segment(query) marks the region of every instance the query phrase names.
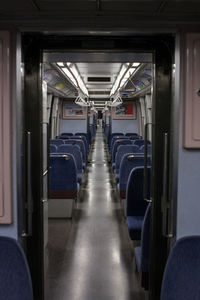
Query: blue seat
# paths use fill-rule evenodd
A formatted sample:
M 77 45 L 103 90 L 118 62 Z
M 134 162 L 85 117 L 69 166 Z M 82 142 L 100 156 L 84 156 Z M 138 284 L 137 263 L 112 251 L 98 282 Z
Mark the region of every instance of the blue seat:
M 138 155 L 136 154 L 134 155 L 130 153 L 123 155 L 123 157 L 120 165 L 119 178 L 118 189 L 120 193 L 120 197 L 123 199 L 124 198 L 126 198 L 126 189 L 129 176 L 133 168 L 137 167 L 138 166 L 143 166 L 144 168 L 144 158 L 143 154 L 142 156 L 138 154 Z M 148 163 L 150 166 L 150 160 L 148 157 Z
M 65 144 L 78 145 L 82 154 L 82 157 L 84 165 L 85 167 L 86 159 L 86 151 L 84 143 L 81 139 L 68 139 L 70 140 L 66 140 L 65 143 Z
M 89 135 L 86 133 L 81 132 L 77 132 L 76 134 L 75 132 L 75 136 L 85 136 L 87 140 L 89 146 L 90 142 Z
M 50 153 L 56 153 L 57 151 L 57 146 L 53 144 L 50 144 Z
M 124 136 L 124 134 L 122 133 L 113 133 L 109 135 L 108 147 L 109 149 L 110 150 L 112 139 L 114 136 Z
M 16 240 L 8 237 L 0 237 L 0 299 L 11 300 L 33 300 L 33 295 L 31 277 L 30 278 L 29 268 L 23 251 L 19 245 Z
M 112 150 L 113 152 L 114 145 L 116 142 L 116 141 L 124 139 L 122 140 L 130 140 L 129 137 L 121 136 L 114 136 L 112 139 L 111 145 L 110 148 L 110 153 L 112 156 Z
M 66 132 L 62 133 L 61 132 L 60 136 L 64 136 L 62 135 L 67 136 L 73 136 L 73 133 L 64 133 Z
M 144 139 L 137 139 L 133 141 L 134 146 L 135 145 L 138 145 L 140 148 L 143 144 L 144 145 L 145 142 Z M 151 142 L 149 141 L 146 142 L 149 144 L 151 144 Z
M 71 199 L 76 198 L 78 189 L 77 180 L 77 169 L 74 157 L 70 154 L 68 154 L 64 156 L 51 156 L 50 159 L 50 197 L 52 199 Z
M 151 144 L 148 144 L 147 147 L 147 153 L 150 154 L 151 154 L 152 147 Z M 139 149 L 140 154 L 141 153 L 144 153 L 145 146 L 143 144 Z
M 50 142 L 50 144 L 56 145 L 57 146 L 61 145 L 65 143 L 64 140 L 60 139 L 51 139 Z
M 114 163 L 115 159 L 116 153 L 118 149 L 119 146 L 122 145 L 128 145 L 132 144 L 131 140 L 127 139 L 122 139 L 124 138 L 116 140 L 113 146 L 112 153 L 111 158 L 112 156 L 112 160 Z
M 125 136 L 138 136 L 138 133 L 126 133 Z
M 82 178 L 83 172 L 83 164 L 82 155 L 79 147 L 77 146 L 79 145 L 70 145 L 64 144 L 66 145 L 60 145 L 57 152 L 60 153 L 64 154 L 67 153 L 72 154 L 74 158 L 76 163 L 77 171 L 78 182 L 80 183 Z
M 68 135 L 63 135 L 65 134 L 59 136 L 56 138 L 65 140 L 67 139 L 70 139 L 72 137 Z
M 164 273 L 161 291 L 161 300 L 178 300 L 176 299 L 187 300 L 200 299 L 200 240 L 200 236 L 190 236 L 179 239 L 175 244 L 168 258 Z
M 144 175 L 144 167 L 137 167 L 133 168 L 128 179 L 127 185 L 126 198 L 126 205 L 127 225 L 129 233 L 129 235 L 132 240 L 140 240 L 141 238 L 141 231 L 144 217 L 147 205 L 147 203 L 144 199 L 143 191 Z M 148 184 L 148 197 L 150 193 L 150 167 L 148 167 L 148 176 L 147 180 Z
M 149 275 L 150 255 L 150 232 L 151 212 L 151 204 L 149 203 L 146 210 L 143 223 L 142 225 L 141 242 L 141 246 L 135 247 L 134 250 L 136 262 L 137 269 L 138 271 L 141 275 L 141 284 L 147 291 L 149 284 Z
M 89 145 L 85 136 L 81 136 L 75 135 L 76 136 L 72 136 L 71 139 L 80 139 L 84 142 L 86 153 L 88 156 L 89 150 Z
M 115 176 L 119 176 L 119 170 L 121 161 L 124 155 L 128 153 L 133 153 L 131 154 L 139 152 L 139 147 L 136 145 L 120 145 L 118 148 L 115 158 L 115 164 L 113 166 L 115 170 Z

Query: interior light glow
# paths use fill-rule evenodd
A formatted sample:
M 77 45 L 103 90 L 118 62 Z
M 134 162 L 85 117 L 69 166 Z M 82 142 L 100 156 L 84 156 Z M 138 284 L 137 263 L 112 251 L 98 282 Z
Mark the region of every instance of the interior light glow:
M 64 67 L 64 63 L 62 62 L 57 62 L 57 65 L 61 67 Z
M 137 67 L 141 64 L 137 62 L 136 62 L 132 64 L 133 67 Z

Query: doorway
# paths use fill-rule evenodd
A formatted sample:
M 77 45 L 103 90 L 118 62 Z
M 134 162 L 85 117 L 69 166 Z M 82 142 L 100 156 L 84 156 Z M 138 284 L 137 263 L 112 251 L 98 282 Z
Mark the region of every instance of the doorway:
M 33 202 L 32 225 L 32 235 L 26 238 L 25 242 L 26 246 L 26 251 L 32 275 L 35 299 L 45 299 L 45 234 L 46 222 L 45 207 L 47 196 L 48 160 L 43 156 L 47 153 L 48 138 L 48 125 L 44 122 L 42 106 L 43 105 L 42 80 L 42 66 L 44 53 L 67 52 L 83 54 L 89 51 L 93 57 L 94 61 L 104 53 L 107 55 L 117 53 L 129 52 L 138 54 L 143 53 L 152 53 L 153 57 L 154 71 L 154 85 L 152 123 L 152 142 L 153 146 L 152 157 L 152 214 L 151 237 L 151 256 L 149 300 L 155 300 L 160 298 L 160 291 L 162 276 L 169 249 L 168 245 L 170 236 L 167 231 L 171 221 L 166 209 L 170 210 L 170 204 L 168 194 L 169 190 L 170 158 L 169 156 L 171 135 L 170 131 L 171 119 L 172 87 L 172 68 L 174 53 L 174 39 L 170 36 L 134 37 L 115 37 L 109 38 L 103 37 L 99 38 L 95 37 L 68 37 L 32 34 L 24 34 L 23 39 L 23 50 L 25 69 L 24 94 L 24 132 L 31 132 L 31 186 Z M 26 186 L 27 184 L 26 173 L 23 178 Z M 168 226 L 163 231 L 163 227 L 167 222 Z M 26 203 L 24 203 L 24 209 L 26 212 Z M 103 45 L 102 48 L 98 45 Z M 27 166 L 27 159 L 25 163 Z

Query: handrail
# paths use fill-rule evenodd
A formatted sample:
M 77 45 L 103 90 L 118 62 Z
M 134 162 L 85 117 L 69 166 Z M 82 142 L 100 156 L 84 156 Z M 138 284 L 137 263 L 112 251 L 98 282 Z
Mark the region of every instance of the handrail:
M 144 183 L 143 187 L 144 199 L 146 202 L 150 203 L 152 202 L 152 198 L 148 199 L 147 195 L 148 193 L 148 177 L 147 173 L 148 167 L 147 169 L 148 165 L 148 157 L 152 157 L 148 155 L 148 145 L 147 141 L 148 131 L 148 127 L 153 124 L 151 123 L 146 123 L 145 126 L 144 144 Z
M 70 160 L 71 158 L 69 155 L 65 154 L 51 154 L 50 157 L 63 158 L 65 158 L 65 160 Z

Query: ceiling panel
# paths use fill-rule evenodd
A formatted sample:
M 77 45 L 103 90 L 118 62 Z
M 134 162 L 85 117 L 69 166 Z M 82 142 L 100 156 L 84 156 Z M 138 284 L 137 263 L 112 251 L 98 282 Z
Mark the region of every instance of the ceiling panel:
M 33 2 L 35 1 L 29 0 L 9 0 L 3 1 L 4 0 L 0 1 L 0 11 L 11 12 L 15 12 L 15 15 L 17 12 L 26 11 L 34 12 L 38 11 L 38 8 L 36 3 Z

